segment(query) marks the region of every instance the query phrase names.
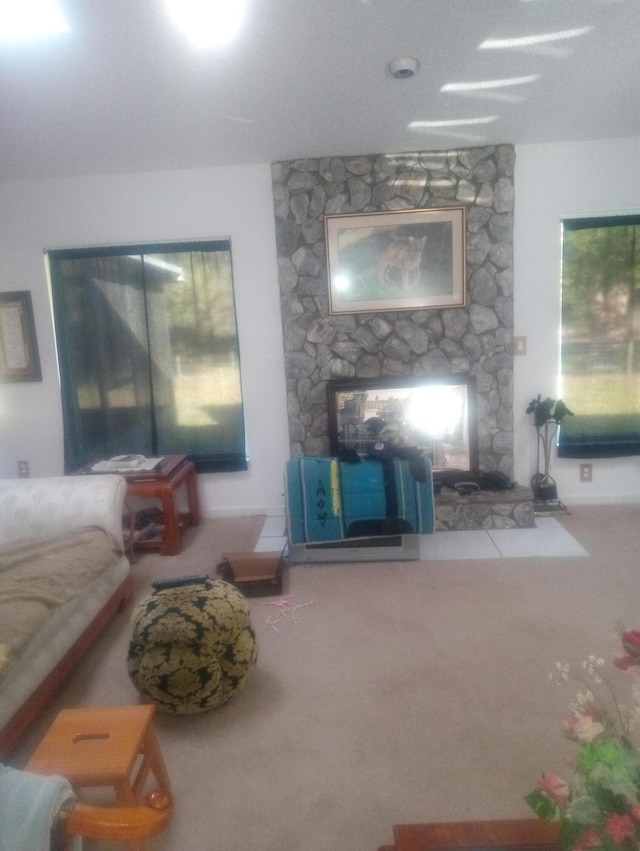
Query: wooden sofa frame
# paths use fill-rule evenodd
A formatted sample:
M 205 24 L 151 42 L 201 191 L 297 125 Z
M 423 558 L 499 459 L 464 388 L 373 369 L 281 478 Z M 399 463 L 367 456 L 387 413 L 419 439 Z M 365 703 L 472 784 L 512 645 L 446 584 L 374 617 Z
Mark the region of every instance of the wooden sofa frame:
M 133 595 L 134 585 L 132 578 L 127 577 L 119 586 L 82 634 L 4 727 L 0 731 L 0 759 L 15 748 L 25 733 L 52 701 L 68 678 L 106 627 L 117 614 L 122 611 Z

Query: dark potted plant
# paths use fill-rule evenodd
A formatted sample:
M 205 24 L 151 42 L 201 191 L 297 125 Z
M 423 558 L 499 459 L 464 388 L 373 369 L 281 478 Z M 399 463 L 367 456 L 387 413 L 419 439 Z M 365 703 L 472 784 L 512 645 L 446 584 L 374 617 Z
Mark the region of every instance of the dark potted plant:
M 551 450 L 559 425 L 564 417 L 573 414 L 562 400 L 555 400 L 548 397 L 543 401 L 540 394 L 528 404 L 526 414 L 533 414 L 533 422 L 537 435 L 536 472 L 530 481 L 535 501 L 540 502 L 550 502 L 558 499 L 556 482 L 550 474 L 551 462 Z M 541 460 L 543 465 L 541 470 Z

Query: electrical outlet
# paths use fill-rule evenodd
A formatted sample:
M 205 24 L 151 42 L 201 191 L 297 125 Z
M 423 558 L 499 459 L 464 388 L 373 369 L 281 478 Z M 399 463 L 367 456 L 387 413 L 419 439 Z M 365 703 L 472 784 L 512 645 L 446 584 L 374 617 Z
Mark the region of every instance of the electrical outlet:
M 581 463 L 580 466 L 580 482 L 592 482 L 592 463 Z
M 29 464 L 27 460 L 20 460 L 17 462 L 18 478 L 30 478 Z

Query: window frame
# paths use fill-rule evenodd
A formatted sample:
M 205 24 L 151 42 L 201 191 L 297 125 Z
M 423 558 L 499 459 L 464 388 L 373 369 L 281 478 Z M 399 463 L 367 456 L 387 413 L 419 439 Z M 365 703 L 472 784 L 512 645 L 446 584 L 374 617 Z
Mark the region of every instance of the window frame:
M 228 251 L 229 257 L 235 329 L 235 346 L 240 394 L 240 413 L 242 428 L 233 452 L 186 452 L 182 449 L 157 451 L 157 437 L 151 428 L 148 447 L 144 453 L 150 456 L 176 454 L 186 454 L 188 459 L 194 463 L 198 472 L 240 472 L 248 469 L 248 457 L 246 437 L 246 414 L 243 396 L 238 325 L 233 276 L 233 263 L 231 239 L 226 237 L 213 239 L 156 241 L 147 243 L 123 243 L 111 245 L 49 249 L 45 251 L 48 270 L 50 294 L 54 323 L 54 330 L 62 403 L 64 431 L 64 464 L 66 473 L 73 472 L 96 458 L 84 450 L 77 421 L 78 400 L 73 380 L 72 357 L 68 346 L 67 321 L 64 309 L 63 285 L 58 264 L 64 261 L 135 255 L 145 256 L 161 254 Z M 131 451 L 131 447 L 124 446 L 111 454 L 121 454 Z
M 565 418 L 559 428 L 557 440 L 557 458 L 601 458 L 628 457 L 640 454 L 640 414 L 618 412 L 607 415 L 591 416 L 580 411 L 580 400 L 573 397 L 567 386 L 566 351 L 568 346 L 565 314 L 569 308 L 564 299 L 566 284 L 566 232 L 573 232 L 618 227 L 631 227 L 640 228 L 640 212 L 616 215 L 574 216 L 562 220 L 561 297 L 561 335 L 559 372 L 564 400 L 574 412 L 574 416 Z M 634 253 L 634 265 L 629 269 L 633 280 L 634 272 L 640 264 L 636 262 Z M 640 290 L 640 285 L 632 284 L 634 291 Z M 591 344 L 597 341 L 590 337 Z M 637 253 L 640 260 L 640 246 Z M 585 371 L 585 375 L 593 374 Z

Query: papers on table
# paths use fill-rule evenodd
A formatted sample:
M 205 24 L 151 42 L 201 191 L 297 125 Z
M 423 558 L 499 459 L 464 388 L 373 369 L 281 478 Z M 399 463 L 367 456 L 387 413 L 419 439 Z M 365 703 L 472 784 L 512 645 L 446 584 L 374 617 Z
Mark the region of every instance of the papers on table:
M 110 459 L 96 462 L 91 467 L 91 471 L 104 473 L 111 472 L 134 473 L 143 472 L 153 472 L 165 456 L 150 458 L 140 455 L 124 455 L 122 456 L 116 456 Z

